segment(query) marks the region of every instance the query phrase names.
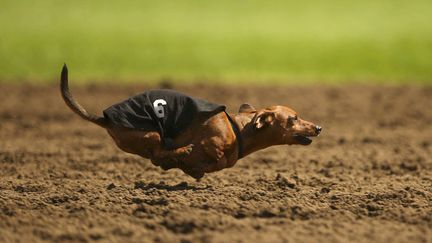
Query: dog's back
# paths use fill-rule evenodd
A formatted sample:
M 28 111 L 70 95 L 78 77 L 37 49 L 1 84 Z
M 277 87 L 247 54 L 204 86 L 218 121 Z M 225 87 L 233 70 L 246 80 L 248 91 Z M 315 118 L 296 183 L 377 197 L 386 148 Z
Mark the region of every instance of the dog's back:
M 103 113 L 105 118 L 112 126 L 128 128 L 148 131 L 150 129 L 154 129 L 159 132 L 164 141 L 174 139 L 191 124 L 191 121 L 198 117 L 209 117 L 225 110 L 225 106 L 217 104 L 207 101 L 191 97 L 177 91 L 162 89 L 156 89 L 147 91 L 129 98 L 106 109 Z

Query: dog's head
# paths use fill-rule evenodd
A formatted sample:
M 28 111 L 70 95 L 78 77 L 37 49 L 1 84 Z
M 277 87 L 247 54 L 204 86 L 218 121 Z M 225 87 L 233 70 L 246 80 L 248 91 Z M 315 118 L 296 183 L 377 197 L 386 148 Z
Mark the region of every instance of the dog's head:
M 308 145 L 313 141 L 309 138 L 317 136 L 321 133 L 322 129 L 320 126 L 316 125 L 311 122 L 301 119 L 295 111 L 288 107 L 284 106 L 274 106 L 264 109 L 257 110 L 248 104 L 243 104 L 240 108 L 239 113 L 247 113 L 254 114 L 250 124 L 256 132 L 262 133 L 268 139 L 272 139 L 281 143 L 291 145 L 293 144 Z

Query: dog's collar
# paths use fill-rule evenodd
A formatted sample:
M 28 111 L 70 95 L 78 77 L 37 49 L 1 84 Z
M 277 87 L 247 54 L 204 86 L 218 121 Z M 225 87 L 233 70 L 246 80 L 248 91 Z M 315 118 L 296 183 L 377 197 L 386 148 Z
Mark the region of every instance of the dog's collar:
M 239 127 L 237 125 L 233 120 L 228 113 L 225 112 L 227 116 L 233 130 L 235 134 L 237 140 L 238 148 L 238 159 L 241 159 L 243 156 L 243 142 Z

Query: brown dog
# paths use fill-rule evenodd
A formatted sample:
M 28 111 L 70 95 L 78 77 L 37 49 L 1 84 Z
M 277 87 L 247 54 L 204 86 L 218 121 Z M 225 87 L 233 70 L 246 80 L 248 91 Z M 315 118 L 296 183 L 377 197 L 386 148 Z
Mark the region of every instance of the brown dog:
M 285 106 L 272 106 L 268 108 L 258 110 L 247 104 L 241 105 L 238 114 L 230 115 L 222 111 L 208 117 L 198 116 L 192 119 L 186 128 L 172 140 L 172 149 L 168 149 L 163 145 L 161 135 L 156 128 L 147 130 L 134 129 L 113 125 L 108 119 L 90 114 L 73 99 L 68 89 L 68 72 L 65 64 L 61 76 L 61 94 L 67 105 L 76 113 L 84 119 L 105 128 L 121 150 L 150 159 L 154 165 L 159 166 L 165 170 L 173 168 L 179 168 L 189 175 L 198 180 L 208 173 L 231 167 L 241 158 L 256 151 L 275 145 L 292 144 L 308 145 L 313 141 L 307 137 L 318 136 L 322 129 L 313 123 L 300 119 L 295 111 Z

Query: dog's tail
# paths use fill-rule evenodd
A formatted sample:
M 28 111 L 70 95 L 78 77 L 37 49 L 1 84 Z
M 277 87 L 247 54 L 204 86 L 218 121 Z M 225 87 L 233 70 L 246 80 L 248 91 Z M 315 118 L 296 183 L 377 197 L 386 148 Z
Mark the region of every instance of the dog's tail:
M 68 70 L 66 64 L 64 64 L 61 74 L 61 79 L 60 88 L 62 96 L 65 102 L 70 109 L 77 114 L 82 118 L 86 120 L 96 124 L 102 127 L 106 127 L 109 125 L 108 124 L 107 120 L 103 117 L 99 117 L 95 115 L 91 114 L 90 114 L 79 104 L 74 100 L 69 90 L 68 83 Z

